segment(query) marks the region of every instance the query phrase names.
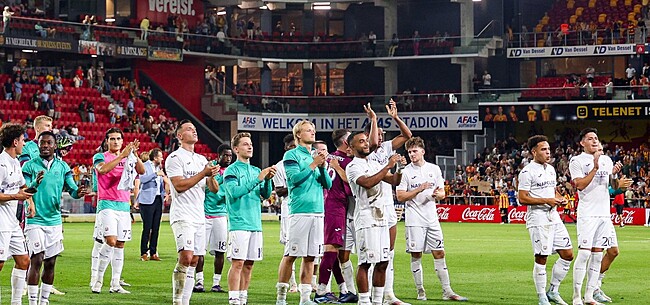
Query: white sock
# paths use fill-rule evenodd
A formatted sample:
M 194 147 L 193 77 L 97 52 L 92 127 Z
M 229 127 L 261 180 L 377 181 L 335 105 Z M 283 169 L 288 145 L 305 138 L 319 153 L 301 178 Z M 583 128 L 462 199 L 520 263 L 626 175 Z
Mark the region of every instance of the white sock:
M 289 288 L 289 284 L 287 283 L 282 283 L 278 282 L 276 285 L 277 296 L 276 299 L 278 301 L 286 301 L 287 293 L 287 292 Z
M 299 285 L 300 299 L 300 303 L 306 302 L 310 300 L 310 296 L 311 294 L 312 288 L 311 284 L 301 284 Z
M 241 305 L 239 297 L 240 295 L 240 291 L 229 291 L 229 305 Z
M 11 278 L 12 292 L 11 299 L 11 304 L 17 303 L 21 304 L 22 295 L 26 284 L 26 278 L 27 270 L 22 270 L 14 268 L 12 269 Z
M 174 304 L 180 303 L 182 302 L 183 292 L 185 284 L 187 271 L 188 267 L 184 266 L 179 263 L 177 263 L 174 270 L 173 275 L 173 300 Z
M 339 292 L 342 294 L 346 294 L 350 292 L 348 291 L 346 282 L 342 282 L 344 283 L 338 284 Z
M 434 267 L 441 284 L 443 292 L 450 292 L 452 291 L 450 285 L 450 280 L 448 271 L 445 258 L 440 258 L 442 259 L 434 259 Z
M 240 304 L 244 305 L 247 304 L 248 295 L 248 291 L 247 290 L 244 290 L 240 291 Z
M 194 275 L 196 267 L 189 266 L 187 269 L 185 283 L 183 290 L 182 300 L 182 304 L 185 305 L 189 305 L 193 290 L 194 284 Z
M 389 256 L 388 265 L 385 274 L 385 284 L 383 288 L 384 292 L 387 296 L 394 296 L 393 290 L 394 274 L 394 267 L 393 263 L 394 257 L 394 250 L 389 251 Z
M 320 295 L 324 295 L 327 291 L 327 285 L 325 284 L 318 284 L 318 285 L 317 289 L 316 294 Z
M 42 283 L 41 288 L 40 301 L 42 305 L 45 302 L 49 302 L 49 297 L 52 289 L 52 285 Z
M 348 262 L 342 263 L 340 265 L 342 271 L 343 277 L 346 283 L 350 284 L 345 286 L 348 290 L 348 291 L 354 294 L 357 294 L 357 292 L 355 284 L 355 279 L 353 267 L 351 261 L 346 261 Z
M 289 282 L 290 285 L 293 286 L 297 286 L 297 284 L 295 274 L 295 260 L 293 264 L 292 262 L 291 276 Z
M 100 249 L 99 256 L 99 260 L 97 276 L 97 281 L 103 282 L 103 278 L 106 270 L 112 259 L 114 251 L 114 248 L 104 243 Z
M 578 249 L 578 254 L 574 263 L 573 272 L 573 300 L 582 302 L 582 285 L 586 274 L 587 264 L 591 253 L 590 250 Z
M 358 304 L 370 304 L 370 297 L 371 293 L 369 292 L 361 292 L 358 294 L 359 298 Z
M 29 285 L 27 286 L 28 294 L 28 299 L 29 305 L 38 305 L 38 289 L 39 291 L 38 285 Z
M 601 290 L 600 289 L 602 285 L 602 280 L 604 279 L 605 275 L 605 273 L 600 273 L 598 279 L 598 285 L 597 290 Z
M 423 287 L 423 274 L 421 258 L 417 258 L 411 257 L 411 269 L 415 284 L 417 290 L 424 288 Z
M 91 254 L 91 284 L 96 280 L 98 276 L 99 258 L 99 253 L 102 246 L 102 243 L 100 243 L 94 240 L 93 247 Z
M 114 248 L 113 255 L 111 262 L 112 267 L 112 271 L 111 288 L 115 288 L 120 287 L 120 283 L 121 275 L 123 269 L 124 263 L 124 248 Z
M 213 277 L 213 286 L 220 285 L 221 276 L 223 275 L 220 274 L 214 274 Z
M 600 274 L 601 262 L 602 262 L 603 254 L 600 252 L 592 252 L 590 257 L 589 266 L 587 270 L 587 286 L 585 290 L 585 299 L 592 300 L 594 292 L 598 287 L 598 278 Z
M 203 284 L 204 282 L 204 273 L 202 272 L 197 272 L 195 275 L 195 283 L 198 284 Z
M 560 284 L 569 272 L 571 261 L 569 261 L 559 258 L 555 263 L 552 269 L 552 275 L 550 283 L 550 290 L 554 292 L 558 292 Z
M 372 292 L 372 304 L 375 305 L 382 305 L 383 303 L 383 299 L 385 292 L 386 294 L 384 287 L 373 287 Z
M 316 287 L 318 284 L 318 276 L 316 275 L 312 275 L 312 279 L 311 283 L 312 287 Z
M 546 280 L 547 282 L 546 273 L 546 267 L 547 266 L 536 263 L 534 263 L 533 276 L 533 278 L 537 294 L 539 298 L 543 298 L 545 296 L 546 292 Z

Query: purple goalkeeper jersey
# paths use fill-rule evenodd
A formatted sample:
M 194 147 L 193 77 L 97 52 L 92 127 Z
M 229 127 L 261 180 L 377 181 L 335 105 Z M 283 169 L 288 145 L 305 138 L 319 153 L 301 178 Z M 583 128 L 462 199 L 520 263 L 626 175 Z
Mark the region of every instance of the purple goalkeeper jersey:
M 332 187 L 328 190 L 326 199 L 325 200 L 325 213 L 334 215 L 345 216 L 348 202 L 346 198 L 353 196 L 349 184 L 344 181 L 336 172 L 334 169 L 328 166 L 328 172 L 332 180 Z M 339 164 L 344 171 L 347 166 L 352 160 L 352 158 L 348 157 L 345 152 L 337 150 L 330 154 L 331 158 L 336 158 L 339 162 Z

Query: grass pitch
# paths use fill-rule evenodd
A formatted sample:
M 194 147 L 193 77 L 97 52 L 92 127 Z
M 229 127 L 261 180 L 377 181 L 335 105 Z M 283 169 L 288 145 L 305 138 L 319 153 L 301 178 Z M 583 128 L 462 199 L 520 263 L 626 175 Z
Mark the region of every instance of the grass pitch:
M 447 260 L 453 289 L 474 304 L 538 304 L 532 279 L 533 257 L 528 233 L 524 225 L 514 225 L 443 223 Z M 106 272 L 103 294 L 92 294 L 89 289 L 90 263 L 93 223 L 65 223 L 65 251 L 58 259 L 55 286 L 68 294 L 64 296 L 51 296 L 51 304 L 171 304 L 171 275 L 176 259 L 174 241 L 169 223 L 162 223 L 159 250 L 162 261 L 141 262 L 139 258 L 140 222 L 133 226 L 133 241 L 127 242 L 123 278 L 134 286 L 126 288 L 133 293 L 129 295 L 108 294 L 110 270 Z M 617 231 L 621 253 L 604 279 L 603 290 L 618 304 L 649 304 L 650 288 L 650 269 L 647 258 L 650 251 L 650 228 L 629 226 Z M 274 304 L 278 265 L 281 258 L 282 248 L 279 242 L 279 222 L 264 222 L 264 260 L 255 264 L 249 295 L 249 304 Z M 396 246 L 395 269 L 395 294 L 404 301 L 416 304 L 442 304 L 440 286 L 433 268 L 433 260 L 430 256 L 423 258 L 425 285 L 429 301 L 417 301 L 413 280 L 410 270 L 410 258 L 404 251 L 405 247 L 403 222 L 399 224 Z M 8 260 L 0 274 L 0 288 L 2 295 L 2 304 L 8 304 L 10 299 L 10 275 L 13 262 Z M 208 293 L 193 293 L 192 304 L 227 304 L 227 294 Z M 570 303 L 572 289 L 572 272 L 570 272 L 560 289 L 563 298 Z M 206 288 L 211 286 L 212 260 L 208 258 L 206 265 Z M 288 298 L 289 304 L 299 304 L 299 294 L 290 294 Z M 568 228 L 575 246 L 575 226 L 569 224 Z M 227 289 L 226 273 L 229 267 L 227 262 L 221 284 Z M 551 266 L 558 256 L 551 256 L 547 268 L 550 277 Z M 25 296 L 22 303 L 28 304 Z

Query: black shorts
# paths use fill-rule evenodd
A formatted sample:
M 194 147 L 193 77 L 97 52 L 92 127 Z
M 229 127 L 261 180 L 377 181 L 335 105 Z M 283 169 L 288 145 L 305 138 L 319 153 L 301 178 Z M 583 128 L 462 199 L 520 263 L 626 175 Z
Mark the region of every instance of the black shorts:
M 616 213 L 618 215 L 622 215 L 623 213 L 623 211 L 624 205 L 615 205 Z

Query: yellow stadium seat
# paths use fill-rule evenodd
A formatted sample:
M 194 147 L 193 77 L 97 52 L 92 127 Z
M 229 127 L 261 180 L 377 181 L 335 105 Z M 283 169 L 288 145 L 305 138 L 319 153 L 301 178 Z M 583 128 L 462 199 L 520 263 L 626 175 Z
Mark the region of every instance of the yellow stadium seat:
M 569 0 L 567 3 L 567 9 L 573 9 L 575 4 L 575 1 L 573 0 Z
M 602 45 L 603 43 L 604 38 L 602 37 L 598 37 L 597 42 L 598 45 Z
M 648 0 L 642 0 L 642 5 L 645 6 L 649 5 L 650 3 L 650 1 Z
M 631 6 L 632 4 L 632 0 L 625 0 L 624 4 L 626 5 L 624 6 Z
M 596 4 L 596 0 L 590 0 L 588 4 L 588 7 L 591 8 L 595 8 Z
M 641 10 L 642 6 L 640 4 L 636 4 L 634 7 L 634 12 L 638 14 L 642 13 L 641 12 Z
M 636 21 L 636 14 L 634 12 L 630 12 L 628 15 L 628 21 Z
M 541 39 L 537 41 L 537 47 L 544 47 L 545 45 L 545 40 Z
M 601 14 L 600 14 L 598 18 L 598 22 L 601 23 L 602 23 L 606 22 L 607 14 L 603 14 L 605 13 Z
M 535 27 L 534 32 L 542 32 L 543 28 L 543 25 L 539 24 Z
M 617 7 L 617 0 L 610 0 L 610 7 Z
M 577 20 L 577 16 L 576 15 L 572 15 L 570 18 L 569 22 L 571 23 L 569 24 L 576 24 Z
M 577 16 L 581 16 L 584 10 L 584 8 L 583 7 L 580 7 L 576 8 L 576 10 L 575 15 Z

